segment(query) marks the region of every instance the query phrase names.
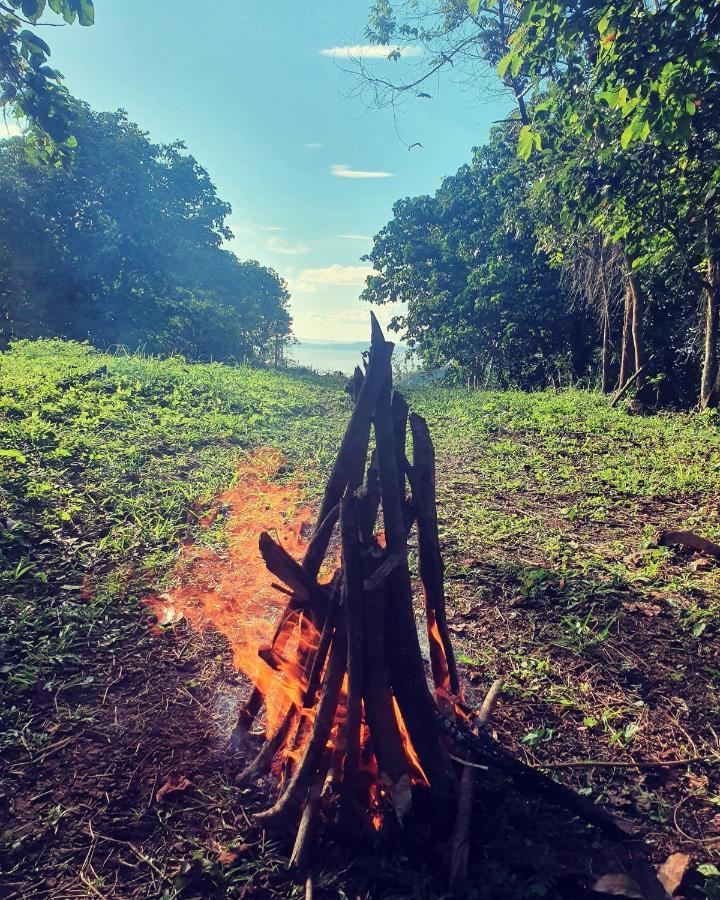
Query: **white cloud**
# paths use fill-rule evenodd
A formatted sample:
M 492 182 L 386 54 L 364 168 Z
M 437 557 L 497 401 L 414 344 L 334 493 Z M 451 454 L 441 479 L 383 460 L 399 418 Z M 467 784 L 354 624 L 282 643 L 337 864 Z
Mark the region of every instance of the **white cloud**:
M 238 234 L 253 235 L 259 233 L 280 232 L 288 230 L 284 226 L 270 225 L 262 225 L 246 222 L 235 223 L 231 222 L 227 225 L 234 234 Z
M 320 148 L 324 145 L 323 144 L 318 142 L 309 142 L 304 145 L 306 149 L 316 149 Z
M 368 242 L 373 240 L 371 236 L 359 234 L 351 233 L 341 234 L 339 236 L 341 239 L 355 241 L 364 241 Z
M 421 47 L 414 46 L 394 47 L 386 45 L 353 45 L 351 46 L 337 46 L 320 50 L 320 54 L 327 57 L 364 58 L 387 59 L 391 53 L 397 52 L 404 57 L 414 57 L 422 55 L 423 51 Z
M 294 293 L 314 293 L 320 288 L 328 286 L 358 286 L 363 285 L 367 277 L 375 272 L 371 266 L 347 266 L 339 264 L 334 264 L 323 268 L 310 268 L 301 270 L 296 277 L 289 280 L 290 291 Z
M 264 246 L 268 251 L 275 252 L 285 255 L 299 255 L 308 252 L 310 248 L 304 245 L 288 245 L 286 241 L 281 238 L 275 237 L 269 237 Z
M 394 173 L 382 171 L 355 170 L 344 164 L 336 164 L 330 166 L 330 172 L 334 177 L 354 179 L 372 179 L 393 177 Z

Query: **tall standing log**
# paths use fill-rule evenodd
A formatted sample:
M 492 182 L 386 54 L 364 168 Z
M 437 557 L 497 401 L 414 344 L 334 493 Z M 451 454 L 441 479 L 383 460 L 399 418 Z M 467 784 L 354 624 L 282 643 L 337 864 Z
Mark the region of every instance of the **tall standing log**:
M 318 521 L 322 522 L 326 515 L 340 500 L 347 487 L 350 493 L 359 487 L 363 478 L 373 412 L 380 393 L 389 366 L 394 344 L 385 341 L 375 316 L 371 313 L 372 339 L 367 370 L 330 476 L 321 505 Z
M 388 357 L 383 386 L 377 402 L 375 425 L 383 513 L 388 554 L 399 557 L 402 562 L 387 577 L 387 624 L 392 637 L 392 646 L 388 651 L 392 687 L 412 742 L 432 791 L 438 800 L 446 799 L 452 795 L 456 780 L 438 737 L 437 727 L 434 719 L 435 705 L 428 689 L 413 610 L 411 582 L 407 560 L 407 546 L 397 465 L 391 407 L 392 373 Z
M 345 731 L 346 746 L 345 751 L 344 786 L 350 792 L 354 792 L 357 784 L 360 755 L 360 736 L 362 715 L 363 659 L 363 579 L 360 547 L 358 538 L 357 501 L 353 494 L 346 494 L 341 503 L 340 519 L 342 547 L 342 559 L 344 574 L 344 602 L 347 619 L 347 696 L 346 701 L 347 715 Z
M 448 689 L 454 694 L 458 694 L 460 689 L 457 667 L 447 622 L 444 586 L 444 566 L 439 541 L 436 500 L 436 478 L 435 453 L 426 420 L 414 413 L 409 417 L 413 443 L 412 485 L 414 509 L 417 520 L 418 532 L 419 571 L 424 591 L 431 655 L 431 665 L 436 686 Z

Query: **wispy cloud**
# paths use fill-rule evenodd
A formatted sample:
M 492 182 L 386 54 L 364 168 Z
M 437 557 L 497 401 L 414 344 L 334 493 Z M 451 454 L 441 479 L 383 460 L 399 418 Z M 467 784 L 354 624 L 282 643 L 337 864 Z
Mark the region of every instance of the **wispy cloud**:
M 339 264 L 334 264 L 329 266 L 320 268 L 308 268 L 299 271 L 295 277 L 290 279 L 289 284 L 291 292 L 300 293 L 314 293 L 320 288 L 327 286 L 342 286 L 363 285 L 367 277 L 375 272 L 371 266 L 347 266 Z
M 240 222 L 238 223 L 230 222 L 229 227 L 234 234 L 254 235 L 259 233 L 282 232 L 287 230 L 284 226 L 274 225 L 262 225 L 246 222 Z
M 320 148 L 324 145 L 323 144 L 318 142 L 308 142 L 304 145 L 306 149 L 316 149 Z
M 309 247 L 305 245 L 289 245 L 284 239 L 276 237 L 269 237 L 265 244 L 265 248 L 269 251 L 291 256 L 303 254 L 309 251 Z
M 422 55 L 423 51 L 421 47 L 411 45 L 400 47 L 395 47 L 387 45 L 351 45 L 349 46 L 337 46 L 319 50 L 322 56 L 330 57 L 387 59 L 391 54 L 398 53 L 404 57 L 416 57 Z
M 339 236 L 341 239 L 355 241 L 372 241 L 372 237 L 368 235 L 349 233 L 345 234 L 340 234 Z
M 334 177 L 354 179 L 373 179 L 393 177 L 394 173 L 383 171 L 375 171 L 359 170 L 353 169 L 344 164 L 336 164 L 330 166 L 330 172 Z

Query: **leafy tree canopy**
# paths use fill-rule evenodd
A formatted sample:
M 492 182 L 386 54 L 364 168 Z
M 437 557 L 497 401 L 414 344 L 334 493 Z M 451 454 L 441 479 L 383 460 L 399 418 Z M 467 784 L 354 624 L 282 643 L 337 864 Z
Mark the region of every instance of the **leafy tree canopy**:
M 92 0 L 1 0 L 0 5 L 0 107 L 29 122 L 33 139 L 25 144 L 31 158 L 43 162 L 60 162 L 77 144 L 74 126 L 76 115 L 73 99 L 62 83 L 62 75 L 48 64 L 51 51 L 45 40 L 25 26 L 61 24 L 39 20 L 47 12 L 51 18 L 60 18 L 64 24 L 70 25 L 77 21 L 82 27 L 94 24 L 94 8 Z
M 71 165 L 60 169 L 34 166 L 25 156 L 25 137 L 0 142 L 0 319 L 5 340 L 13 337 L 60 336 L 90 341 L 99 346 L 121 344 L 165 353 L 179 352 L 194 358 L 225 358 L 268 359 L 287 340 L 290 328 L 287 287 L 275 272 L 254 262 L 242 262 L 222 246 L 232 235 L 226 223 L 231 208 L 217 196 L 210 177 L 180 142 L 157 145 L 122 112 L 97 114 L 78 102 L 75 125 L 78 142 Z

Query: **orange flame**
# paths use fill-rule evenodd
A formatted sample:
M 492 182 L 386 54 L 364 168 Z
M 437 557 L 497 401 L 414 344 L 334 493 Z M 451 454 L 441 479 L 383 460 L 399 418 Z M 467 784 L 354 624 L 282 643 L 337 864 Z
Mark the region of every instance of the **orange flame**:
M 179 582 L 166 596 L 150 598 L 149 603 L 155 611 L 169 603 L 198 631 L 213 626 L 227 638 L 232 649 L 235 663 L 266 696 L 268 726 L 272 728 L 280 722 L 290 702 L 299 703 L 303 685 L 294 652 L 300 641 L 316 644 L 318 635 L 305 619 L 300 627 L 295 623 L 286 650 L 278 660 L 279 672 L 272 669 L 258 655 L 258 648 L 268 643 L 287 598 L 272 587 L 273 578 L 267 570 L 258 550 L 260 532 L 269 531 L 293 556 L 302 557 L 305 547 L 301 529 L 310 521 L 311 511 L 305 502 L 299 485 L 275 481 L 284 461 L 282 454 L 272 448 L 254 451 L 239 467 L 235 485 L 217 499 L 217 509 L 226 512 L 227 554 L 205 547 L 186 547 L 177 574 Z M 215 517 L 212 513 L 205 519 L 210 525 Z

